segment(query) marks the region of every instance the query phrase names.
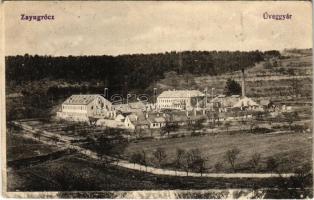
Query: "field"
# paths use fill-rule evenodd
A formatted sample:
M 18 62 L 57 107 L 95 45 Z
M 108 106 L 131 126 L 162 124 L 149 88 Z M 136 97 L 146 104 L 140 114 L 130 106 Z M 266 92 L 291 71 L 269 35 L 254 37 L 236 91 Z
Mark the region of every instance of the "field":
M 24 134 L 20 130 L 18 134 L 17 133 L 13 134 L 7 134 L 7 160 L 10 161 L 28 158 L 31 158 L 35 156 L 43 155 L 51 153 L 58 150 L 59 149 L 55 146 L 44 144 L 40 142 L 35 141 L 31 139 L 26 138 L 20 135 L 19 134 Z
M 243 179 L 205 178 L 180 177 L 158 176 L 136 171 L 124 169 L 119 167 L 104 164 L 100 162 L 85 157 L 79 154 L 74 154 L 56 160 L 17 170 L 10 170 L 8 173 L 8 190 L 11 191 L 120 191 L 162 189 L 202 189 L 247 188 L 251 188 L 253 184 L 255 188 L 270 188 L 279 184 L 281 180 L 277 178 L 262 179 Z
M 201 152 L 202 156 L 206 159 L 206 168 L 208 172 L 217 172 L 214 166 L 216 163 L 221 162 L 223 167 L 218 171 L 223 172 L 230 172 L 230 167 L 228 162 L 224 158 L 225 152 L 236 146 L 240 151 L 239 157 L 237 160 L 237 167 L 239 172 L 250 172 L 251 170 L 248 163 L 251 158 L 253 153 L 260 153 L 262 158 L 259 172 L 265 171 L 265 163 L 266 159 L 272 156 L 277 158 L 281 163 L 280 165 L 281 171 L 292 172 L 299 167 L 306 163 L 311 164 L 312 156 L 311 157 L 312 147 L 312 137 L 310 133 L 272 134 L 243 134 L 239 133 L 234 135 L 226 134 L 218 134 L 215 136 L 209 136 L 211 135 L 194 137 L 175 138 L 157 141 L 146 141 L 134 143 L 130 143 L 125 149 L 124 154 L 126 157 L 130 157 L 132 153 L 144 150 L 151 161 L 151 164 L 154 164 L 153 152 L 159 147 L 164 148 L 167 155 L 165 166 L 171 166 L 176 156 L 176 149 L 178 148 L 186 150 L 198 148 Z
M 45 160 L 40 163 L 23 167 L 17 169 L 11 168 L 7 171 L 8 182 L 7 191 L 121 191 L 144 190 L 189 190 L 194 189 L 199 190 L 235 188 L 253 189 L 266 188 L 282 188 L 279 193 L 266 189 L 267 197 L 271 198 L 273 197 L 286 195 L 287 197 L 291 197 L 291 191 L 287 192 L 286 187 L 293 187 L 294 181 L 289 179 L 284 182 L 279 178 L 255 179 L 245 179 L 205 178 L 162 176 L 149 174 L 142 171 L 135 171 L 104 163 L 100 161 L 88 158 L 78 153 L 59 157 L 53 160 Z M 250 142 L 244 145 L 245 138 L 240 135 L 235 136 L 228 136 L 218 135 L 215 137 L 201 137 L 170 139 L 158 141 L 144 142 L 130 144 L 127 148 L 127 152 L 133 148 L 143 146 L 145 150 L 153 149 L 159 145 L 163 144 L 171 148 L 171 144 L 178 146 L 182 145 L 195 147 L 201 144 L 206 145 L 204 139 L 208 139 L 210 145 L 214 145 L 215 142 L 222 141 L 227 137 L 230 139 L 228 143 L 223 143 L 224 148 L 234 142 L 239 142 L 243 148 L 252 148 Z M 300 151 L 305 152 L 304 157 L 310 154 L 310 148 L 306 150 L 305 145 L 312 143 L 307 138 L 310 134 L 304 135 L 288 135 L 290 139 L 294 138 L 294 145 L 291 149 L 298 145 Z M 56 149 L 52 146 L 34 145 L 41 148 L 24 148 L 23 153 L 24 157 L 36 156 L 36 151 L 42 151 L 46 148 L 45 153 L 51 153 Z M 11 145 L 15 145 L 24 146 L 30 144 L 38 144 L 38 142 L 15 135 L 7 135 Z M 256 141 L 268 143 L 272 141 L 275 146 L 279 143 L 274 140 L 285 141 L 286 136 L 263 136 L 270 139 L 261 140 L 261 136 L 257 135 L 250 138 L 251 142 Z M 78 193 L 74 194 L 68 193 L 60 193 L 61 196 L 69 197 L 73 196 L 80 197 L 89 196 L 88 193 Z M 294 191 L 293 195 L 297 197 L 301 194 L 312 196 L 311 191 Z M 13 157 L 12 146 L 8 151 Z M 306 182 L 306 186 L 310 186 L 312 182 Z M 303 157 L 295 154 L 296 157 L 303 159 Z M 265 154 L 268 149 L 264 149 Z

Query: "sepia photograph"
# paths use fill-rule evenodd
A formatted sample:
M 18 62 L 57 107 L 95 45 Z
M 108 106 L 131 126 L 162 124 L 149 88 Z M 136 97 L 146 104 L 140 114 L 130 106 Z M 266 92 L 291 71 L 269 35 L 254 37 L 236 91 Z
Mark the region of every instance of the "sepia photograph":
M 312 103 L 313 99 L 312 2 L 308 1 L 99 1 L 6 1 L 2 3 L 2 26 L 4 58 L 1 67 L 1 92 L 2 184 L 3 196 L 9 198 L 99 198 L 140 199 L 313 199 L 313 128 Z

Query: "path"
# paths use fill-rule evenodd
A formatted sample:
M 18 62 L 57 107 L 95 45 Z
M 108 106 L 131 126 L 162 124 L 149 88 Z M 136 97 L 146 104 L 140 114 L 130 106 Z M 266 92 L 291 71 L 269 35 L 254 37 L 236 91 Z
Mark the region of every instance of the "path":
M 179 176 L 183 177 L 187 176 L 187 173 L 183 171 L 170 170 L 158 168 L 136 164 L 131 163 L 125 160 L 119 159 L 113 157 L 107 156 L 107 159 L 114 160 L 114 164 L 117 166 L 133 170 L 141 171 L 152 174 L 157 175 Z M 190 177 L 197 177 L 220 178 L 266 178 L 279 177 L 283 177 L 287 178 L 296 175 L 293 173 L 280 174 L 270 173 L 206 173 L 200 174 L 202 173 L 189 172 L 188 175 Z M 91 158 L 100 160 L 96 153 L 90 150 L 74 145 L 70 144 L 70 142 L 65 139 L 66 137 L 59 135 L 58 136 L 61 142 L 57 143 L 49 141 L 46 141 L 42 139 L 40 140 L 32 136 L 32 134 L 23 134 L 23 136 L 32 138 L 32 139 L 51 145 L 57 145 L 64 148 L 66 147 L 72 149 L 76 150 L 81 153 Z M 15 122 L 14 124 L 17 125 L 25 130 L 31 132 L 35 132 L 40 131 L 35 128 L 31 128 L 27 127 L 24 129 L 24 125 L 19 122 Z M 48 139 L 53 135 L 58 135 L 45 131 L 41 133 L 44 137 L 48 137 Z

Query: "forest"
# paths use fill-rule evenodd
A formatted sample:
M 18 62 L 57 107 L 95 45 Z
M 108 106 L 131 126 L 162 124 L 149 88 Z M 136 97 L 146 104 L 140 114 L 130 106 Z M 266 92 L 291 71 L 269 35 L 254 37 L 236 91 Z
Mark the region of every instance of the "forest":
M 178 74 L 182 74 L 189 73 L 195 75 L 217 75 L 238 70 L 242 68 L 248 68 L 253 66 L 257 62 L 263 61 L 265 57 L 274 56 L 280 56 L 279 51 L 269 51 L 265 52 L 257 51 L 243 52 L 237 51 L 233 52 L 225 51 L 185 51 L 183 52 L 170 52 L 154 54 L 139 54 L 112 56 L 77 56 L 59 57 L 32 55 L 25 54 L 24 56 L 19 55 L 6 57 L 6 81 L 13 81 L 18 85 L 28 82 L 45 79 L 50 80 L 64 80 L 67 82 L 73 82 L 90 81 L 94 80 L 102 82 L 104 86 L 119 89 L 126 87 L 129 89 L 145 89 L 152 83 L 162 78 L 165 72 L 174 71 Z

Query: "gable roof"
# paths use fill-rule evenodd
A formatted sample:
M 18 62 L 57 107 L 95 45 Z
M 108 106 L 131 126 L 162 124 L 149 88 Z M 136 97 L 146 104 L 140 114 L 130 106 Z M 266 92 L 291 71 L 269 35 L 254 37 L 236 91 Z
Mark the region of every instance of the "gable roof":
M 132 103 L 124 104 L 114 104 L 113 107 L 117 110 L 119 110 L 123 112 L 130 112 L 136 110 L 145 110 L 146 108 L 145 104 L 142 102 L 130 102 Z
M 138 125 L 142 125 L 149 124 L 149 122 L 145 119 L 144 115 L 140 114 L 129 114 L 131 115 L 127 115 L 125 119 L 127 118 L 133 123 L 131 124 Z
M 149 121 L 153 123 L 163 123 L 167 120 L 165 118 L 160 116 L 158 117 L 153 116 L 149 116 L 148 118 L 148 122 Z
M 164 91 L 157 97 L 160 98 L 185 98 L 194 97 L 203 96 L 205 95 L 201 92 L 197 90 L 167 90 L 169 91 Z
M 263 100 L 262 101 L 261 99 L 260 104 L 264 106 L 269 106 L 267 105 L 271 104 L 271 101 L 266 99 Z
M 97 94 L 89 94 L 87 95 L 72 95 L 68 98 L 65 100 L 63 104 L 72 105 L 87 105 L 97 98 L 101 98 L 107 102 L 111 104 L 111 102 L 106 99 L 102 96 Z
M 251 99 L 247 97 L 243 97 L 245 98 L 239 100 L 233 107 L 239 107 L 254 106 L 258 106 L 258 104 L 254 101 Z

